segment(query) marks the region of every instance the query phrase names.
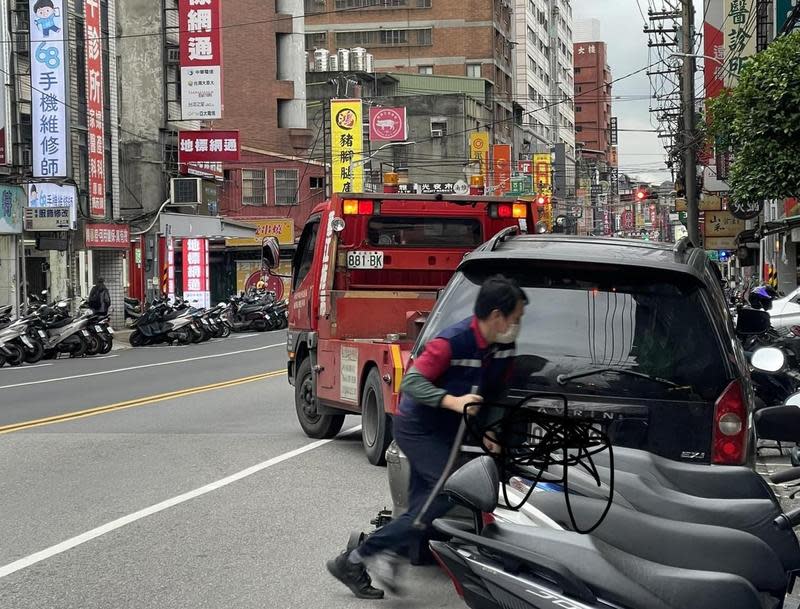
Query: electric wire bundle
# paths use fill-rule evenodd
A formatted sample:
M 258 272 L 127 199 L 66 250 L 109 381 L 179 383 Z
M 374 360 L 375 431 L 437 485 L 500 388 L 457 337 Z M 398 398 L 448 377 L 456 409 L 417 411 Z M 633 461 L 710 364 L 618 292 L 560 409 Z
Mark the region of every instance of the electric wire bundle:
M 506 505 L 513 510 L 519 510 L 528 500 L 547 473 L 547 482 L 562 485 L 572 530 L 585 534 L 591 533 L 603 522 L 613 502 L 614 490 L 614 463 L 612 446 L 609 437 L 592 419 L 573 415 L 569 412 L 567 397 L 561 394 L 532 393 L 510 405 L 484 402 L 477 417 L 464 412 L 464 423 L 471 436 L 479 440 L 483 449 L 497 460 L 503 487 L 503 495 Z M 603 485 L 593 457 L 608 450 L 610 472 L 608 484 L 609 494 L 604 509 L 596 522 L 586 530 L 577 525 L 570 499 L 569 470 L 575 467 L 589 474 L 599 488 Z M 509 499 L 507 489 L 508 480 L 519 473 L 533 480 L 522 501 L 513 506 Z M 544 412 L 535 406 L 535 401 L 558 400 L 564 403 L 562 413 Z M 502 415 L 489 422 L 483 414 L 487 412 L 502 410 Z M 490 452 L 482 440 L 486 439 L 499 447 L 499 454 Z M 554 474 L 553 468 L 560 468 L 560 478 Z

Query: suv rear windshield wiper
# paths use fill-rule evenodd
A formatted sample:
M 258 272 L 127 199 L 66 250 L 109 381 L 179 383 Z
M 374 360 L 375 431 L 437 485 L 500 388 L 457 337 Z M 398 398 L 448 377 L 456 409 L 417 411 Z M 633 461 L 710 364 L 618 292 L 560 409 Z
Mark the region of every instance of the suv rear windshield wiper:
M 655 381 L 669 386 L 676 389 L 685 389 L 690 387 L 682 386 L 672 381 L 626 368 L 616 367 L 602 367 L 580 370 L 567 374 L 560 374 L 556 377 L 556 381 L 561 385 L 565 385 L 568 381 L 593 375 L 608 372 L 614 372 L 620 374 L 628 375 Z

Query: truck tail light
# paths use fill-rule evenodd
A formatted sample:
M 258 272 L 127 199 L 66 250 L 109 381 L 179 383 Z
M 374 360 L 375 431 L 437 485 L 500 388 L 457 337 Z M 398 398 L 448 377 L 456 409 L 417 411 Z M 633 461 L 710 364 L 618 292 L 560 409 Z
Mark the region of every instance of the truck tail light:
M 502 203 L 500 204 L 494 204 L 489 207 L 489 216 L 494 219 L 521 218 L 527 218 L 527 205 L 524 203 Z
M 344 215 L 371 215 L 379 213 L 380 204 L 372 200 L 367 200 L 345 199 L 343 202 L 343 211 Z
M 743 393 L 742 387 L 739 381 L 733 381 L 727 387 L 715 404 L 713 433 L 712 434 L 712 463 L 723 465 L 740 465 L 746 460 L 747 439 L 747 423 L 748 415 Z

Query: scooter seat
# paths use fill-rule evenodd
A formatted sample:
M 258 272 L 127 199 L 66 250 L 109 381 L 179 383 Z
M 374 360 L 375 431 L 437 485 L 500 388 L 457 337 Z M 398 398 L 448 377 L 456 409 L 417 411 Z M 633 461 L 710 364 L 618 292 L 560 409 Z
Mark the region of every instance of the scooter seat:
M 678 568 L 650 561 L 623 551 L 589 535 L 520 525 L 492 524 L 484 528 L 483 536 L 548 558 L 565 566 L 600 598 L 625 608 L 670 609 L 764 609 L 773 603 L 765 604 L 754 587 L 742 577 L 726 573 Z
M 641 513 L 612 504 L 607 516 L 590 535 L 624 552 L 664 565 L 686 569 L 719 571 L 743 577 L 761 591 L 784 593 L 788 583 L 785 569 L 775 552 L 762 540 L 749 533 L 723 527 L 675 521 Z M 530 502 L 563 527 L 571 530 L 572 524 L 563 492 L 534 492 Z M 596 523 L 606 507 L 606 501 L 570 495 L 570 503 L 577 526 L 581 529 L 587 529 Z
M 668 459 L 640 450 L 615 446 L 613 450 L 614 467 L 616 471 L 627 471 L 653 480 L 663 487 L 700 497 L 732 499 L 737 498 L 767 498 L 776 500 L 774 494 L 764 479 L 753 470 L 742 466 L 714 466 L 685 463 Z M 594 464 L 609 467 L 610 462 L 608 453 L 604 451 L 593 456 Z
M 616 469 L 614 479 L 614 504 L 647 514 L 675 521 L 711 525 L 745 531 L 763 540 L 779 557 L 786 570 L 800 569 L 800 547 L 796 536 L 790 531 L 782 531 L 773 526 L 773 521 L 782 511 L 771 499 L 720 499 L 694 496 L 664 487 L 652 479 Z M 571 468 L 569 474 L 570 492 L 597 499 L 606 500 L 608 496 L 608 486 L 598 487 L 593 478 L 575 468 Z M 608 469 L 598 467 L 601 479 L 608 480 Z
M 62 318 L 56 320 L 47 322 L 47 327 L 49 328 L 56 329 L 64 327 L 72 323 L 72 319 L 68 318 Z

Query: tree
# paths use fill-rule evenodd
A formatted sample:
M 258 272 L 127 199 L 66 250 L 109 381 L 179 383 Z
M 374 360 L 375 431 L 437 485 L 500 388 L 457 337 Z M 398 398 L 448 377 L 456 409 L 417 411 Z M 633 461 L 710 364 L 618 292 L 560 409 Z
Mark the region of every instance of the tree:
M 742 70 L 736 87 L 725 91 L 712 101 L 709 108 L 710 130 L 719 148 L 729 146 L 734 155 L 728 178 L 734 200 L 753 201 L 800 196 L 800 59 L 800 31 L 776 40 L 763 51 L 749 59 Z

